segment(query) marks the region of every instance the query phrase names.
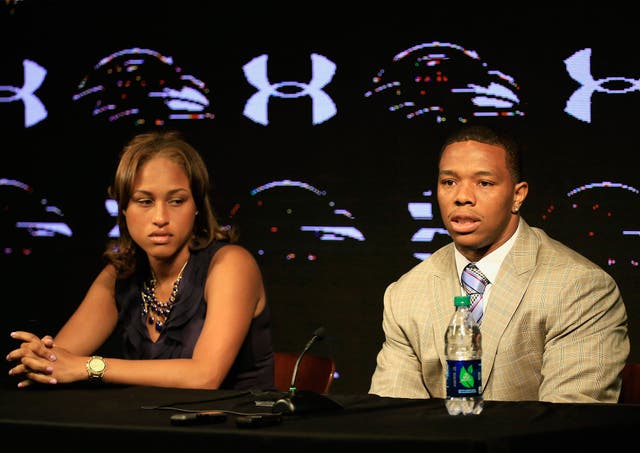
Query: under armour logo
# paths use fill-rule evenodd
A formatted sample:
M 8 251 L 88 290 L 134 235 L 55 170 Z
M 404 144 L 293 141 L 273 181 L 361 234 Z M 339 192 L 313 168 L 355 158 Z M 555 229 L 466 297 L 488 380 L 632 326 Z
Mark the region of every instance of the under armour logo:
M 635 79 L 624 77 L 608 77 L 596 80 L 592 77 L 590 65 L 591 55 L 591 49 L 587 48 L 578 51 L 568 58 L 564 60 L 568 73 L 571 77 L 582 85 L 571 95 L 566 104 L 565 112 L 576 118 L 589 123 L 591 122 L 591 100 L 592 96 L 595 91 L 611 94 L 622 94 L 640 90 L 640 79 Z M 628 85 L 618 89 L 608 88 L 604 85 L 616 86 L 620 86 L 621 82 Z
M 337 109 L 330 96 L 321 90 L 332 80 L 337 66 L 324 56 L 311 53 L 312 77 L 308 84 L 292 81 L 283 81 L 275 83 L 270 82 L 267 75 L 267 65 L 268 55 L 264 54 L 253 59 L 243 66 L 243 71 L 248 82 L 259 90 L 249 98 L 245 105 L 243 114 L 255 122 L 264 125 L 269 124 L 268 113 L 268 103 L 271 96 L 282 98 L 296 98 L 308 95 L 312 100 L 312 124 L 316 125 L 327 120 L 336 114 Z M 280 90 L 285 88 L 295 87 L 300 91 L 290 93 Z
M 41 121 L 47 117 L 47 111 L 45 107 L 38 97 L 34 95 L 35 91 L 40 88 L 46 76 L 47 70 L 31 60 L 23 60 L 24 76 L 24 84 L 22 87 L 6 86 L 0 86 L 0 91 L 8 91 L 14 94 L 5 98 L 0 97 L 0 102 L 11 102 L 20 100 L 24 103 L 25 111 L 24 116 L 25 120 L 24 123 L 27 128 Z

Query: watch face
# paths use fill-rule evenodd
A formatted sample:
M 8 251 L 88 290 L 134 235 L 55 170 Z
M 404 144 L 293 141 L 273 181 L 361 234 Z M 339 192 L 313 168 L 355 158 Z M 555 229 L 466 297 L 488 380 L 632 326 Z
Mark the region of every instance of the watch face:
M 102 360 L 94 358 L 90 362 L 90 367 L 94 373 L 100 373 L 104 371 L 105 367 L 105 362 Z

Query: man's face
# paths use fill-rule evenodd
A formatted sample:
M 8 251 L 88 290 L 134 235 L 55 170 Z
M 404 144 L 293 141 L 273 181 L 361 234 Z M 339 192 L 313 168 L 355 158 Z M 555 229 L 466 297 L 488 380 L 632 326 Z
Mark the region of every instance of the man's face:
M 517 227 L 519 216 L 512 212 L 515 205 L 520 205 L 526 196 L 527 188 L 526 183 L 515 184 L 507 166 L 506 152 L 502 147 L 482 143 L 471 140 L 451 144 L 446 147 L 440 159 L 437 195 L 440 210 L 444 224 L 460 252 L 472 261 L 477 261 L 483 256 L 497 248 L 509 239 Z

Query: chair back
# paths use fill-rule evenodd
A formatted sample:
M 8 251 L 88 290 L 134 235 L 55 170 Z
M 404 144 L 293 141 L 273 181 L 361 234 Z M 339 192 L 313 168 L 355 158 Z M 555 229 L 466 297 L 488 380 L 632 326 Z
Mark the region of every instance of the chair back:
M 311 353 L 305 353 L 300 362 L 296 376 L 295 385 L 298 390 L 307 390 L 319 393 L 328 393 L 334 378 L 334 374 L 336 370 L 336 365 L 334 359 L 325 356 L 315 355 Z M 277 390 L 282 391 L 288 391 L 290 386 L 296 361 L 298 360 L 299 354 L 290 352 L 274 352 L 274 383 Z
M 640 363 L 627 363 L 622 372 L 622 387 L 619 399 L 619 403 L 635 403 L 640 404 Z

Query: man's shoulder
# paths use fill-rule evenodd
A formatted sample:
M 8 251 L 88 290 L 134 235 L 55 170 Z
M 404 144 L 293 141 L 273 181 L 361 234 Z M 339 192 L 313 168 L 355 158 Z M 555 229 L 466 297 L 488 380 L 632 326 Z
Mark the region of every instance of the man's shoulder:
M 592 270 L 600 270 L 605 271 L 601 267 L 579 252 L 566 244 L 550 236 L 542 228 L 534 227 L 529 227 L 539 244 L 537 256 L 538 264 L 557 266 L 570 266 L 578 268 L 582 268 Z
M 438 274 L 451 271 L 451 266 L 454 262 L 454 247 L 453 242 L 442 247 L 415 265 L 400 277 L 401 279 L 424 278 L 425 275 Z

